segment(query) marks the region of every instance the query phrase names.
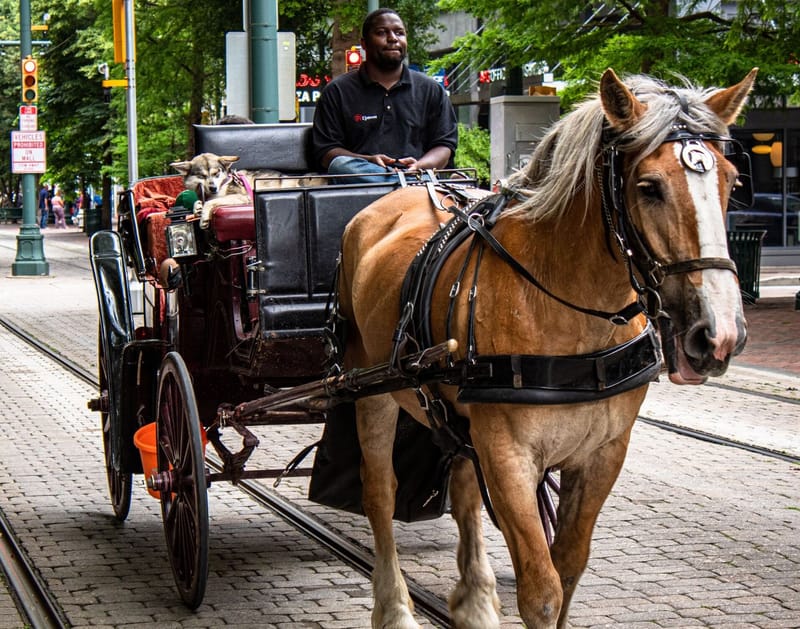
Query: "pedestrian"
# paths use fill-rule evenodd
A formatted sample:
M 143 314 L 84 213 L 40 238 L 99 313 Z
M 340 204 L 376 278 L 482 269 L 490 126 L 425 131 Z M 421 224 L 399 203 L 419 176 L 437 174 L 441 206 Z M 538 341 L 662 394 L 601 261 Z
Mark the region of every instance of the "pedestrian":
M 326 86 L 316 106 L 312 136 L 314 156 L 330 174 L 353 174 L 384 173 L 402 169 L 413 172 L 433 168 L 444 168 L 450 164 L 457 145 L 458 136 L 455 112 L 443 87 L 429 77 L 406 67 L 407 37 L 403 21 L 393 9 L 380 8 L 367 15 L 362 27 L 361 44 L 366 53 L 366 59 L 357 70 L 339 76 Z M 350 177 L 348 183 L 387 181 L 386 177 Z
M 38 204 L 40 215 L 40 221 L 39 225 L 42 229 L 47 227 L 50 207 L 50 190 L 48 184 L 44 183 L 39 191 Z
M 58 190 L 56 190 L 51 200 L 52 209 L 55 217 L 55 227 L 66 229 L 65 212 L 65 208 L 63 200 Z

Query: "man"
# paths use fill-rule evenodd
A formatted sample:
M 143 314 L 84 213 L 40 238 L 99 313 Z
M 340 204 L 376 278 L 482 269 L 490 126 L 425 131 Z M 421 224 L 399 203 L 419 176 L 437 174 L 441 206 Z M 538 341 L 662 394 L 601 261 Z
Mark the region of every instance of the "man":
M 446 167 L 454 154 L 457 144 L 457 123 L 454 111 L 443 88 L 432 79 L 419 72 L 410 71 L 404 63 L 407 53 L 406 31 L 402 20 L 394 10 L 381 7 L 367 16 L 362 27 L 361 44 L 366 53 L 366 59 L 356 71 L 339 76 L 324 89 L 315 111 L 313 134 L 314 156 L 330 174 L 362 174 L 391 172 L 400 168 L 411 171 Z M 386 177 L 362 177 L 348 177 L 347 182 L 387 181 Z
M 48 222 L 51 199 L 49 184 L 42 184 L 38 197 L 38 206 L 40 213 L 40 220 L 39 225 L 42 229 L 46 228 Z

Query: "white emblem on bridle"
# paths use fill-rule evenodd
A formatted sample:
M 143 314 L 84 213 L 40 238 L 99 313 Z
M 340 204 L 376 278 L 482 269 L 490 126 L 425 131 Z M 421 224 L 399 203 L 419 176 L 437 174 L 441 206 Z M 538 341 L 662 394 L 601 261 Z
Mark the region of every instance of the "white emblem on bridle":
M 698 173 L 704 173 L 709 171 L 715 164 L 715 159 L 713 155 L 700 140 L 693 139 L 683 140 L 683 148 L 681 154 L 681 159 L 686 167 Z

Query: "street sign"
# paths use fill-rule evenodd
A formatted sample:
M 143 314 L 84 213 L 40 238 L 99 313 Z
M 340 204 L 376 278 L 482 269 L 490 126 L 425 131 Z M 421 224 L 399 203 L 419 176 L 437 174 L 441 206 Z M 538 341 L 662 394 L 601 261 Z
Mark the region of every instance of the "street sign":
M 38 129 L 38 117 L 37 106 L 33 105 L 22 105 L 19 109 L 19 130 L 24 132 L 37 131 Z
M 12 174 L 27 174 L 31 173 L 38 174 L 44 173 L 46 169 L 46 144 L 44 131 L 34 131 L 30 132 L 20 131 L 11 131 Z

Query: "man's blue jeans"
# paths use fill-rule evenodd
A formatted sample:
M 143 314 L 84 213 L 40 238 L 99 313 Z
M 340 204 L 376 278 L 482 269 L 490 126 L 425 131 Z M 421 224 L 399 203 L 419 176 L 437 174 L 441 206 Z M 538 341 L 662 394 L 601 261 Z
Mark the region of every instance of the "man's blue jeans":
M 399 182 L 398 176 L 391 170 L 368 161 L 362 158 L 347 156 L 337 156 L 330 163 L 328 167 L 328 173 L 336 175 L 356 175 L 351 177 L 338 177 L 330 183 L 344 183 L 348 184 L 369 183 L 378 183 L 395 184 Z

